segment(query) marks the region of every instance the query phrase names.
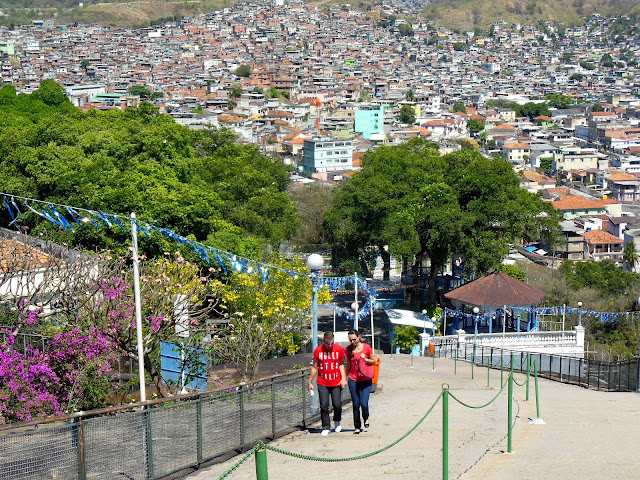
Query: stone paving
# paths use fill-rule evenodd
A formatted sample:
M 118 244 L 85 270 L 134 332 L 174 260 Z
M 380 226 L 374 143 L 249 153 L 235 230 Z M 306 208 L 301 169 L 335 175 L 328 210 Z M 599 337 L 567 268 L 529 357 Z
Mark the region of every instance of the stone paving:
M 343 431 L 322 438 L 317 423 L 307 430 L 298 431 L 275 440 L 270 444 L 287 451 L 327 458 L 340 458 L 364 454 L 385 447 L 409 431 L 428 410 L 440 394 L 442 383 L 448 383 L 452 394 L 469 405 L 482 406 L 498 394 L 497 400 L 481 410 L 467 408 L 449 398 L 449 479 L 493 479 L 498 480 L 578 478 L 582 480 L 609 478 L 622 479 L 640 479 L 640 461 L 637 453 L 640 428 L 640 395 L 633 393 L 605 393 L 540 379 L 540 416 L 546 423 L 542 425 L 531 424 L 529 420 L 536 417 L 534 381 L 530 381 L 530 402 L 525 401 L 525 388 L 514 384 L 512 454 L 503 453 L 507 450 L 507 387 L 500 393 L 500 370 L 492 370 L 487 388 L 487 368 L 475 367 L 473 381 L 469 363 L 458 362 L 455 376 L 453 360 L 435 359 L 435 371 L 431 358 L 414 358 L 413 368 L 409 355 L 383 355 L 378 390 L 370 399 L 371 428 L 360 435 L 353 435 L 351 404 L 343 409 Z M 376 455 L 357 461 L 330 463 L 298 459 L 267 450 L 269 479 L 324 479 L 344 473 L 361 475 L 366 478 L 397 478 L 411 480 L 442 478 L 442 404 L 441 400 L 421 425 L 400 443 Z M 236 456 L 222 463 L 204 468 L 186 477 L 190 480 L 216 480 L 242 457 Z M 255 465 L 252 457 L 226 478 L 233 480 L 256 479 Z M 522 384 L 526 376 L 516 374 L 516 380 Z

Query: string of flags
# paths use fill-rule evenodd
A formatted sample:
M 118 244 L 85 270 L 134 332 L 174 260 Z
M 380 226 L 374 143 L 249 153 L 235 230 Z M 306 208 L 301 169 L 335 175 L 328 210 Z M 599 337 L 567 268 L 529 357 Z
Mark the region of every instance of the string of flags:
M 600 312 L 578 308 L 572 308 L 564 306 L 555 306 L 551 307 L 508 307 L 512 314 L 524 313 L 534 315 L 544 315 L 561 316 L 564 310 L 566 315 L 570 315 L 577 314 L 583 317 L 590 317 L 598 320 L 602 323 L 621 321 L 634 319 L 634 313 L 638 318 L 639 312 Z M 487 326 L 490 319 L 494 319 L 504 314 L 504 310 L 501 309 L 490 315 L 467 313 L 445 308 L 445 314 L 453 318 L 471 322 L 478 321 L 481 326 Z
M 61 229 L 74 231 L 89 222 L 97 228 L 106 227 L 110 228 L 116 227 L 127 233 L 126 227 L 130 229 L 133 224 L 139 234 L 149 237 L 151 232 L 156 232 L 192 249 L 200 258 L 210 264 L 217 264 L 225 273 L 229 270 L 251 274 L 260 274 L 263 282 L 267 282 L 273 269 L 286 273 L 295 278 L 299 276 L 308 274 L 287 269 L 277 266 L 263 263 L 212 247 L 177 234 L 170 229 L 157 226 L 148 222 L 116 214 L 108 213 L 92 209 L 68 206 L 4 193 L 0 193 L 11 219 L 9 226 L 19 227 L 19 220 L 24 214 L 31 212 Z M 369 298 L 362 308 L 365 314 L 370 305 L 371 300 L 375 302 L 376 291 L 370 288 L 365 280 L 356 275 L 347 277 L 319 277 L 312 272 L 310 276 L 318 285 L 325 286 L 332 292 L 338 292 L 346 289 L 347 285 L 355 285 L 356 277 L 358 281 L 358 289 L 368 292 Z M 344 314 L 349 317 L 349 312 L 344 309 Z
M 358 322 L 367 316 L 375 303 L 377 294 L 376 290 L 371 288 L 366 281 L 356 274 L 351 276 L 337 277 L 317 277 L 313 280 L 318 286 L 325 287 L 331 292 L 339 292 L 352 291 L 356 286 L 356 278 L 358 290 L 367 292 L 368 296 L 367 300 L 364 305 L 358 307 Z M 355 318 L 355 312 L 349 309 L 345 309 L 334 304 L 336 314 L 345 316 L 349 320 L 353 321 Z

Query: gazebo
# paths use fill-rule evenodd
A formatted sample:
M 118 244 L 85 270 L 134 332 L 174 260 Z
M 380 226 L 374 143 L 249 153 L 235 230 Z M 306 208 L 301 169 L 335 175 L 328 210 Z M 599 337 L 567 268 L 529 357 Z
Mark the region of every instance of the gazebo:
M 445 295 L 452 303 L 456 310 L 463 311 L 467 309 L 471 310 L 477 306 L 483 316 L 489 316 L 488 327 L 491 333 L 493 321 L 491 317 L 497 310 L 511 306 L 532 306 L 536 304 L 545 296 L 545 292 L 538 289 L 498 271 L 497 271 L 455 289 Z

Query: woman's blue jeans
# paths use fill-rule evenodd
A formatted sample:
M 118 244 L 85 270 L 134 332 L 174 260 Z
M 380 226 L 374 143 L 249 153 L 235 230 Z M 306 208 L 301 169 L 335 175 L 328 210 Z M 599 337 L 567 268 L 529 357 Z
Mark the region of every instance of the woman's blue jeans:
M 354 429 L 362 429 L 360 410 L 362 411 L 362 421 L 366 422 L 369 417 L 369 405 L 368 407 L 370 393 L 372 388 L 372 380 L 357 382 L 351 379 L 348 379 L 348 384 L 352 400 L 353 407 Z

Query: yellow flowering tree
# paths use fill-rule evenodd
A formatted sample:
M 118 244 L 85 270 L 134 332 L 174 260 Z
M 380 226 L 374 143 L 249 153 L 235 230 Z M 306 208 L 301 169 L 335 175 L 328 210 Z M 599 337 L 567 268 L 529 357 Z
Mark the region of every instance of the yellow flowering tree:
M 222 295 L 222 303 L 227 310 L 228 326 L 220 329 L 214 337 L 213 347 L 218 357 L 234 365 L 245 381 L 254 379 L 258 376 L 260 362 L 278 351 L 294 354 L 301 346 L 293 338 L 307 338 L 306 331 L 310 325 L 310 306 L 312 299 L 312 285 L 307 267 L 300 261 L 289 262 L 279 259 L 272 262 L 284 269 L 271 268 L 265 281 L 260 274 L 235 273 L 224 287 Z M 329 302 L 329 293 L 322 289 L 319 293 L 319 303 Z M 288 272 L 303 272 L 297 276 Z

